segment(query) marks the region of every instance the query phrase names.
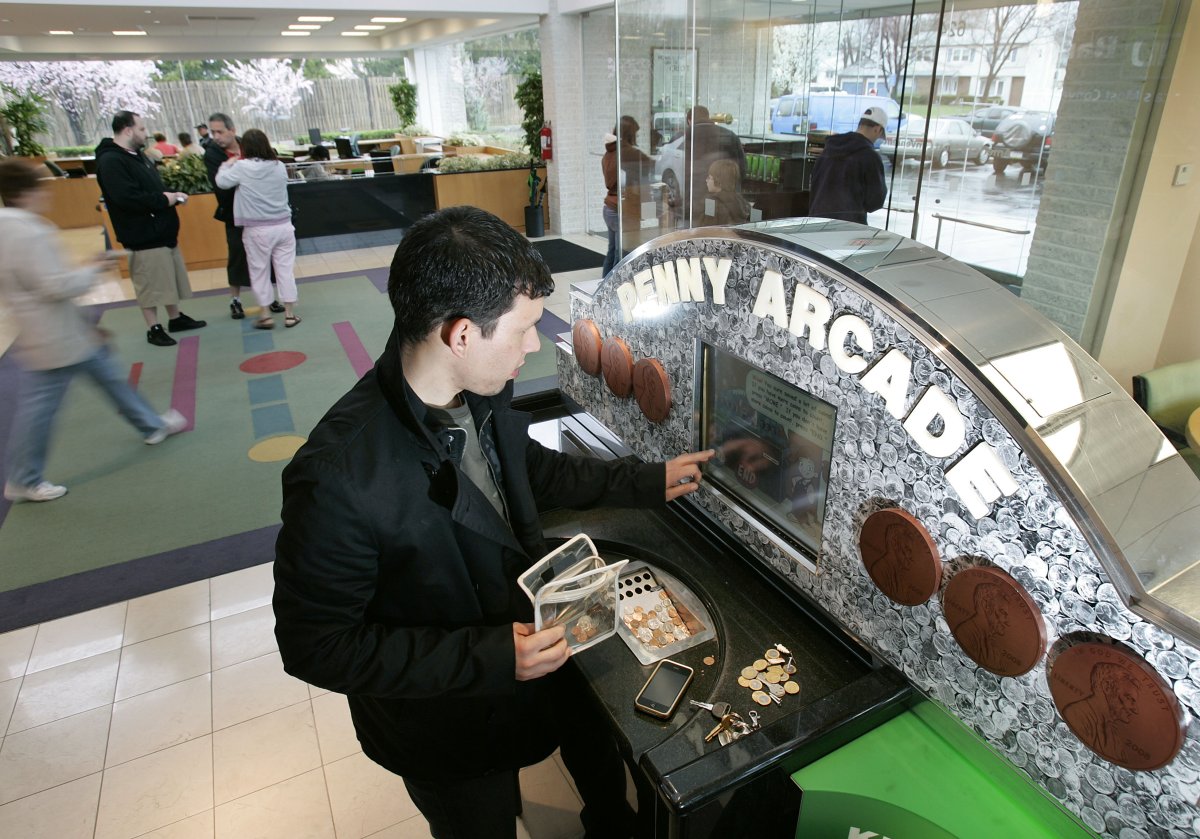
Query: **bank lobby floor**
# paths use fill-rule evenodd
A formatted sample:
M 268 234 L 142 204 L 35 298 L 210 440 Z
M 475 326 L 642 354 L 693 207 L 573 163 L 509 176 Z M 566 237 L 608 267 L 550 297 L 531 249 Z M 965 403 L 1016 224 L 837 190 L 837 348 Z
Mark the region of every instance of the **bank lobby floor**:
M 273 634 L 271 565 L 265 564 L 0 635 L 0 837 L 16 839 L 300 839 L 418 839 L 431 836 L 400 781 L 364 756 L 355 738 L 344 697 L 314 688 L 284 674 Z M 583 835 L 578 819 L 580 801 L 557 755 L 520 773 L 524 807 L 517 834 L 526 839 L 559 839 Z M 297 272 L 302 277 L 388 266 L 394 248 L 386 247 L 298 257 Z M 546 307 L 569 323 L 568 287 L 572 281 L 596 277 L 600 269 L 555 274 L 556 290 Z M 99 229 L 64 232 L 64 248 L 76 259 L 104 248 Z M 129 283 L 113 274 L 100 282 L 85 303 L 115 302 L 131 299 Z M 195 291 L 225 287 L 224 268 L 190 273 Z M 604 240 L 580 235 L 569 240 L 602 253 Z M 12 342 L 11 326 L 0 322 L 0 353 Z M 453 725 L 453 719 L 430 719 L 430 726 Z

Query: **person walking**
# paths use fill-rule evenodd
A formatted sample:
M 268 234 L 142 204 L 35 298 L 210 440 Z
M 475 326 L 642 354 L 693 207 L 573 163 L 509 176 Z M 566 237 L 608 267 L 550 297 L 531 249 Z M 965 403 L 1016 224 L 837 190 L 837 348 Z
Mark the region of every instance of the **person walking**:
M 241 157 L 227 159 L 216 172 L 215 182 L 220 188 L 234 190 L 234 223 L 241 228 L 252 287 L 263 311 L 254 326 L 260 329 L 274 328 L 271 305 L 276 302 L 270 276 L 274 268 L 277 290 L 285 313 L 284 324 L 287 329 L 298 325 L 302 320 L 293 310 L 298 297 L 294 271 L 296 244 L 288 199 L 286 167 L 278 159 L 266 134 L 258 129 L 249 129 L 240 140 Z
M 603 216 L 608 232 L 608 249 L 602 268 L 602 276 L 606 276 L 621 258 L 619 207 L 623 206 L 626 217 L 625 228 L 631 230 L 638 230 L 641 209 L 640 186 L 652 168 L 654 162 L 636 146 L 637 134 L 640 127 L 633 117 L 626 115 L 621 118 L 613 133 L 605 136 L 605 152 L 600 161 L 607 191 L 603 207 Z
M 234 206 L 235 189 L 223 189 L 216 182 L 216 173 L 224 163 L 241 157 L 241 138 L 237 136 L 233 121 L 227 114 L 216 112 L 210 116 L 205 132 L 209 142 L 205 145 L 204 160 L 218 205 L 213 217 L 224 223 L 227 247 L 227 280 L 230 296 L 229 308 L 231 319 L 239 320 L 245 317 L 244 308 L 240 299 L 241 288 L 251 286 L 250 274 L 247 262 L 242 228 L 235 223 Z M 270 305 L 270 311 L 277 313 L 284 312 L 283 306 L 274 300 Z
M 177 343 L 167 332 L 175 333 L 205 327 L 207 322 L 191 318 L 178 309 L 179 300 L 192 297 L 187 270 L 178 247 L 179 218 L 175 207 L 187 201 L 186 193 L 166 191 L 156 167 L 141 152 L 147 141 L 147 130 L 141 116 L 129 111 L 119 111 L 112 119 L 113 138 L 104 138 L 95 150 L 97 178 L 117 240 L 129 251 L 129 271 L 136 296 L 148 328 L 147 342 L 157 346 L 172 346 Z M 159 306 L 165 307 L 169 319 L 166 332 L 159 322 L 157 311 Z
M 69 268 L 62 263 L 56 228 L 42 217 L 53 199 L 50 191 L 39 178 L 38 170 L 18 157 L 0 161 L 0 280 L 0 296 L 19 330 L 14 345 L 23 370 L 13 426 L 6 451 L 4 497 L 10 501 L 46 502 L 64 496 L 68 488 L 46 481 L 43 474 L 55 415 L 71 381 L 78 373 L 90 377 L 148 445 L 154 445 L 187 428 L 187 419 L 173 409 L 159 416 L 116 368 L 104 338 L 72 300 L 90 290 L 100 268 L 112 262 L 103 255 L 81 268 Z
M 707 106 L 697 105 L 687 111 L 687 127 L 684 144 L 686 172 L 685 182 L 688 193 L 684 206 L 690 208 L 690 216 L 684 220 L 695 226 L 704 215 L 704 205 L 708 194 L 707 177 L 713 163 L 718 160 L 730 160 L 736 165 L 738 184 L 744 182 L 747 167 L 744 149 L 738 136 L 732 131 L 714 123 Z
M 887 195 L 887 187 L 882 159 L 877 150 L 886 134 L 888 115 L 881 107 L 871 107 L 864 112 L 855 131 L 830 136 L 812 170 L 809 206 L 809 216 L 845 220 L 866 224 L 867 214 L 881 208 Z

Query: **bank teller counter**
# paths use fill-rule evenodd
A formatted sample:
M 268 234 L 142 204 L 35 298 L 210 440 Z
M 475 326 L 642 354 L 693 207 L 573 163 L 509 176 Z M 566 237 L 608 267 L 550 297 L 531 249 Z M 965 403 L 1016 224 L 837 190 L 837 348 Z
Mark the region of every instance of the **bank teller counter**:
M 755 814 L 790 808 L 796 794 L 779 777 L 837 750 L 850 721 L 869 730 L 905 704 L 906 689 L 987 750 L 1031 800 L 1072 817 L 1058 835 L 1166 836 L 1200 823 L 1200 745 L 1189 717 L 1200 710 L 1200 602 L 1191 594 L 1200 545 L 1200 482 L 1121 388 L 1067 336 L 1007 291 L 968 267 L 908 238 L 854 224 L 807 219 L 671 233 L 632 253 L 606 278 L 572 288 L 572 331 L 559 342 L 559 385 L 575 411 L 560 421 L 563 448 L 661 461 L 686 450 L 717 449 L 700 489 L 669 511 L 548 516 L 549 533 L 566 537 L 581 530 L 602 541 L 600 551 L 648 567 L 652 594 L 703 604 L 716 635 L 689 647 L 695 627 L 652 636 L 663 653 L 697 670 L 684 701 L 727 702 L 743 717 L 756 710 L 760 724 L 726 743 L 703 741 L 712 715 L 686 704 L 665 724 L 633 710 L 633 697 L 652 669 L 628 639 L 645 636 L 647 610 L 630 616 L 623 607 L 629 578 L 618 593 L 621 644 L 610 640 L 575 656 L 652 802 L 657 836 L 784 835 L 757 831 Z M 799 695 L 762 696 L 784 647 L 795 660 Z M 843 828 L 914 837 L 879 808 L 853 808 L 878 814 L 876 822 L 846 821 Z M 830 786 L 812 769 L 796 776 L 815 789 Z
M 432 172 L 399 175 L 360 176 L 323 180 L 290 181 L 288 185 L 289 202 L 293 209 L 293 223 L 298 239 L 405 229 L 425 215 L 436 210 Z

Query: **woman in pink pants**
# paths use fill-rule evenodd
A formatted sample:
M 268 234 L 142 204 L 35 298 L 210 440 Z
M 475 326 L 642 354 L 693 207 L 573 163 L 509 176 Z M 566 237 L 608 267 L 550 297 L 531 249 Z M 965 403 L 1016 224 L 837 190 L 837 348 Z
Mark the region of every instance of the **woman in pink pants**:
M 272 329 L 275 325 L 268 308 L 274 299 L 270 278 L 273 264 L 279 298 L 285 309 L 285 327 L 294 327 L 302 321 L 293 310 L 298 297 L 294 271 L 296 244 L 288 198 L 286 169 L 278 159 L 266 134 L 258 129 L 248 129 L 241 139 L 241 159 L 228 159 L 216 173 L 216 185 L 224 189 L 236 189 L 234 201 L 235 224 L 243 229 L 243 237 L 252 287 L 263 313 L 253 326 L 260 329 Z

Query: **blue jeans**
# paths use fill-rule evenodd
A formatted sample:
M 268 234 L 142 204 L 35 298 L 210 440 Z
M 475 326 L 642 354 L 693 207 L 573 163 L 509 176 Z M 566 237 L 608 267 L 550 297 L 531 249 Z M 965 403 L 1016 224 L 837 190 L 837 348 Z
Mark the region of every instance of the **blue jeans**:
M 42 481 L 49 441 L 55 416 L 70 383 L 76 374 L 85 373 L 99 386 L 123 417 L 145 437 L 162 427 L 163 421 L 140 395 L 131 388 L 112 362 L 107 347 L 100 347 L 92 356 L 74 365 L 48 370 L 25 371 L 21 377 L 16 414 L 6 453 L 6 481 L 18 487 L 33 487 Z
M 607 275 L 619 261 L 621 257 L 618 247 L 619 229 L 619 213 L 605 205 L 603 209 L 603 218 L 608 231 L 608 248 L 602 269 L 602 277 Z

